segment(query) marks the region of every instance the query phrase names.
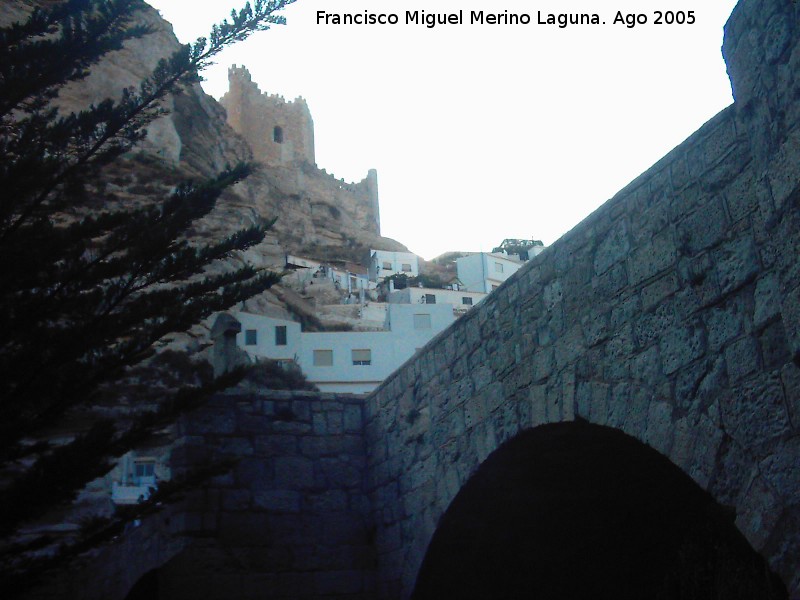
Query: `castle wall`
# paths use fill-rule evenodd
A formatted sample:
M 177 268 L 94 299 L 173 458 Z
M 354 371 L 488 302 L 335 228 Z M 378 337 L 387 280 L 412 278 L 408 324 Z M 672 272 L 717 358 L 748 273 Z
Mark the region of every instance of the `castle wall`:
M 285 166 L 300 162 L 315 163 L 313 122 L 306 102 L 301 98 L 288 102 L 279 96 L 262 93 L 245 68 L 233 65 L 229 70 L 229 90 L 223 97 L 220 102 L 228 113 L 228 122 L 235 131 L 245 138 L 252 148 L 255 159 L 271 166 Z
M 380 237 L 380 223 L 377 172 L 371 169 L 363 181 L 348 183 L 318 168 L 315 163 L 313 122 L 307 105 L 301 97 L 289 103 L 279 96 L 262 93 L 246 68 L 234 66 L 229 69 L 229 90 L 220 101 L 227 111 L 228 124 L 252 147 L 253 159 L 271 168 L 264 173 L 267 185 L 256 185 L 255 196 L 274 195 L 288 198 L 291 205 L 282 204 L 278 213 L 281 219 L 276 228 L 291 236 L 286 243 L 307 247 L 311 245 L 345 247 L 353 240 L 366 240 Z M 286 214 L 286 210 L 292 210 L 293 206 L 299 208 L 297 220 Z M 276 128 L 279 128 L 280 141 L 276 140 Z M 253 177 L 251 184 L 259 179 Z

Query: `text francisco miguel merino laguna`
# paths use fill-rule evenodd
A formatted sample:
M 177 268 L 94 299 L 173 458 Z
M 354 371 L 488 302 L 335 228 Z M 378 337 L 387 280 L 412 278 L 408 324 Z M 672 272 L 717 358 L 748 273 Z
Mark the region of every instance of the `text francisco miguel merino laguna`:
M 504 11 L 500 13 L 481 11 L 469 11 L 469 25 L 556 25 L 562 28 L 572 25 L 598 25 L 603 23 L 597 13 L 545 13 L 537 11 L 535 21 L 529 13 L 511 13 Z M 361 13 L 335 13 L 319 10 L 316 14 L 316 25 L 396 25 L 401 23 L 401 17 L 395 13 L 374 13 L 366 10 Z M 465 21 L 465 10 L 451 13 L 428 13 L 423 10 L 405 11 L 403 23 L 407 25 L 423 25 L 430 28 L 440 25 L 463 25 Z

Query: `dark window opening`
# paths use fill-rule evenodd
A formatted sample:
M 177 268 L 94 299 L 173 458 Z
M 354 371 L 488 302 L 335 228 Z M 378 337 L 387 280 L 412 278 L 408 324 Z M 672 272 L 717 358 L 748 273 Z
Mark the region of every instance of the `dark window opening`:
M 257 330 L 253 329 L 249 329 L 245 331 L 245 345 L 251 346 L 252 345 L 257 345 Z
M 273 132 L 273 141 L 277 143 L 283 143 L 284 139 L 283 132 L 282 128 L 279 126 L 275 126 Z
M 276 346 L 283 346 L 287 345 L 287 326 L 275 326 L 275 342 Z

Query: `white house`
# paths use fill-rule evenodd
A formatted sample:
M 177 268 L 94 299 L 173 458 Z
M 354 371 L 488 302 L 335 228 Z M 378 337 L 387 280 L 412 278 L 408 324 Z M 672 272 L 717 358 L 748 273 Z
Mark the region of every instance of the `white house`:
M 289 320 L 241 312 L 234 315 L 242 323 L 242 331 L 237 336 L 237 344 L 255 360 L 261 357 L 297 363 L 309 381 L 323 391 L 366 393 L 372 390 L 430 340 L 454 321 L 452 306 L 445 304 L 393 304 L 388 306 L 384 331 L 302 332 L 299 324 Z
M 369 279 L 372 281 L 378 281 L 395 274 L 404 274 L 410 277 L 417 277 L 419 274 L 419 259 L 415 254 L 406 252 L 394 252 L 378 250 L 370 250 L 371 259 L 369 269 Z
M 387 302 L 391 304 L 450 304 L 456 313 L 463 313 L 479 303 L 487 294 L 483 292 L 475 292 L 463 290 L 424 288 L 410 286 L 404 289 L 391 291 L 386 297 Z
M 522 266 L 522 262 L 516 257 L 512 257 L 503 253 L 477 253 L 455 260 L 459 279 L 467 290 L 475 292 L 482 292 L 489 293 L 498 287 Z
M 368 273 L 357 273 L 347 269 L 341 269 L 314 260 L 291 255 L 286 255 L 286 267 L 293 270 L 293 274 L 288 276 L 299 285 L 311 283 L 320 278 L 331 280 L 343 293 L 352 294 L 358 294 L 362 291 L 367 291 L 375 288 L 375 284 L 370 282 Z
M 152 489 L 156 488 L 159 481 L 169 480 L 171 475 L 168 465 L 168 451 L 162 448 L 151 452 L 133 451 L 129 452 L 123 456 L 109 475 L 112 481 L 111 498 L 114 503 L 119 505 L 134 504 L 147 499 L 150 495 Z

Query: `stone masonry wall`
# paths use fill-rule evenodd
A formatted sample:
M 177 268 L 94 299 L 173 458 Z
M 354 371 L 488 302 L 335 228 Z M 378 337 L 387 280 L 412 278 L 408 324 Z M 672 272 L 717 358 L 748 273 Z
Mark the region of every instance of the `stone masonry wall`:
M 357 397 L 305 392 L 271 392 L 264 394 L 236 391 L 215 397 L 211 404 L 187 419 L 181 424 L 182 443 L 173 453 L 173 470 L 231 457 L 237 460 L 235 468 L 185 500 L 183 534 L 197 538 L 180 554 L 160 569 L 160 590 L 169 598 L 287 598 L 325 598 L 358 599 L 370 597 L 375 559 L 370 542 L 369 510 L 362 486 L 365 464 L 365 448 L 363 434 L 363 400 Z
M 363 490 L 366 455 L 363 432 L 363 397 L 310 392 L 252 391 L 240 387 L 212 398 L 208 405 L 185 416 L 177 426 L 177 436 L 171 463 L 173 475 L 233 458 L 233 468 L 194 491 L 187 492 L 184 499 L 143 520 L 113 542 L 90 554 L 28 596 L 40 600 L 114 600 L 152 598 L 227 600 L 305 599 L 358 600 L 373 598 L 375 558 L 367 497 Z
M 736 525 L 784 580 L 794 597 L 800 597 L 800 361 L 800 270 L 797 266 L 800 201 L 800 114 L 797 107 L 800 46 L 797 31 L 799 5 L 785 0 L 742 0 L 729 22 L 725 46 L 737 101 L 536 258 L 394 374 L 367 400 L 368 490 L 373 504 L 379 560 L 378 591 L 379 598 L 408 598 L 438 520 L 466 481 L 491 452 L 520 432 L 541 424 L 578 418 L 619 429 L 658 450 L 724 504 L 736 509 Z
M 253 151 L 255 159 L 270 166 L 284 166 L 304 162 L 315 165 L 313 121 L 305 100 L 301 98 L 288 102 L 279 96 L 263 94 L 251 78 L 250 74 L 245 67 L 234 66 L 229 69 L 229 89 L 220 101 L 227 112 L 228 123 L 239 134 L 246 139 Z M 282 139 L 275 140 L 275 127 L 281 128 Z

